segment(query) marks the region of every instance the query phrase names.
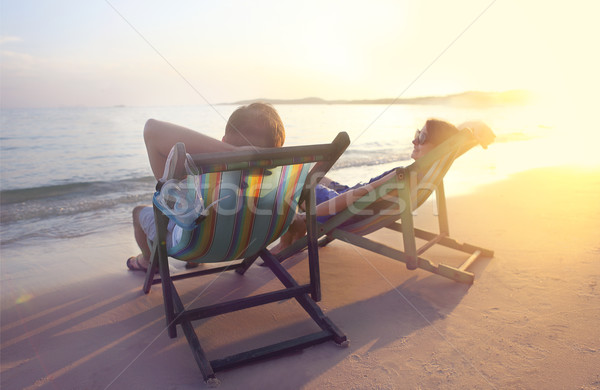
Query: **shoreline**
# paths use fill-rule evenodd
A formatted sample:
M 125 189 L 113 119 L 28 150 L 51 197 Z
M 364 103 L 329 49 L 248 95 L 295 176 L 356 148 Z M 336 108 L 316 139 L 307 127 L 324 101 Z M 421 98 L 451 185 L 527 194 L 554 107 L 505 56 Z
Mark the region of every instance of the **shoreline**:
M 600 250 L 597 234 L 600 229 L 600 167 L 560 166 L 534 169 L 514 174 L 507 179 L 478 186 L 472 192 L 447 198 L 451 237 L 495 250 L 495 258 L 478 260 L 470 269 L 475 275 L 475 283 L 468 287 L 422 271 L 407 271 L 404 265 L 337 241 L 320 250 L 323 299 L 319 306 L 350 338 L 350 347 L 343 350 L 328 342 L 297 353 L 218 373 L 222 389 L 275 387 L 283 389 L 381 388 L 389 389 L 436 388 L 592 388 L 600 386 L 600 332 L 598 255 Z M 44 242 L 20 248 L 2 248 L 1 275 L 1 387 L 26 389 L 195 388 L 205 386 L 183 336 L 172 340 L 165 334 L 161 292 L 157 285 L 147 297 L 140 293 L 144 274 L 126 271 L 125 259 L 136 251 L 131 227 L 119 227 L 115 230 L 66 240 Z M 308 324 L 289 301 L 194 323 L 207 350 L 218 355 L 303 328 Z M 216 301 L 224 295 L 262 292 L 278 285 L 265 268 L 253 266 L 243 278 L 234 273 L 221 275 L 199 299 Z M 195 297 L 217 277 L 182 281 L 182 293 Z M 416 226 L 432 230 L 437 222 L 427 204 L 418 212 Z M 284 263 L 289 272 L 303 278 L 306 262 L 302 254 Z M 456 254 L 435 247 L 426 257 L 452 264 Z M 385 242 L 397 242 L 397 233 L 378 231 L 373 236 Z M 179 270 L 184 266 L 175 261 L 173 266 Z

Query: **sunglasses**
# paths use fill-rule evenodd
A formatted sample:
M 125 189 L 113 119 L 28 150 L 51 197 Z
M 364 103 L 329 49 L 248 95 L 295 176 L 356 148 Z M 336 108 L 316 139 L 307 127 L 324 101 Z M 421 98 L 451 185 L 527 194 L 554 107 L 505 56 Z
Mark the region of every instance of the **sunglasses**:
M 417 129 L 413 140 L 414 143 L 421 145 L 425 144 L 427 141 L 427 133 L 422 131 L 419 129 Z

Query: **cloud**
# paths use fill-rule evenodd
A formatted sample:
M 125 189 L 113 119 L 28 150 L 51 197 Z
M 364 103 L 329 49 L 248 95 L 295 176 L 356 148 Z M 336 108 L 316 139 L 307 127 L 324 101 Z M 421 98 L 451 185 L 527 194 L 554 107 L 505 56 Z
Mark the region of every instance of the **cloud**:
M 0 56 L 2 59 L 0 67 L 3 71 L 19 71 L 30 70 L 36 66 L 37 60 L 32 56 L 28 54 L 24 53 L 16 52 L 12 51 L 0 50 Z
M 19 37 L 13 36 L 0 36 L 0 44 L 3 44 L 13 42 L 19 42 L 23 40 Z

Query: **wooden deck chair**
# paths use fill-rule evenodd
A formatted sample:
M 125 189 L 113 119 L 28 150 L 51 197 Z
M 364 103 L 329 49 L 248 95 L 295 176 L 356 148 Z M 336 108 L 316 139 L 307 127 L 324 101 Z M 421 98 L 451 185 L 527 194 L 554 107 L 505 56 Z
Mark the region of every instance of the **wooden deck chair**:
M 390 180 L 355 202 L 351 206 L 332 217 L 318 227 L 321 246 L 338 239 L 405 263 L 408 269 L 420 268 L 462 283 L 471 284 L 474 280 L 474 274 L 466 270 L 479 257 L 493 257 L 493 251 L 469 244 L 459 242 L 449 237 L 449 228 L 443 179 L 455 159 L 479 143 L 470 129 L 463 129 L 423 157 L 406 167 L 396 168 L 396 174 Z M 438 212 L 439 232 L 435 233 L 415 228 L 413 220 L 413 212 L 426 201 L 435 191 Z M 455 267 L 443 264 L 436 264 L 421 255 L 436 244 L 464 252 L 469 255 L 461 266 Z M 404 247 L 402 251 L 363 236 L 382 228 L 391 229 L 402 233 Z M 305 248 L 308 242 L 305 237 L 278 254 L 277 259 L 282 261 Z M 417 248 L 417 238 L 425 240 L 425 244 Z
M 176 326 L 181 326 L 205 381 L 212 386 L 220 384 L 213 372 L 259 359 L 271 357 L 287 351 L 297 350 L 329 340 L 341 345 L 348 344 L 347 338 L 316 304 L 321 298 L 316 220 L 314 216 L 315 200 L 314 187 L 349 145 L 349 136 L 341 132 L 331 144 L 327 144 L 196 155 L 191 157 L 199 171 L 196 183 L 206 206 L 218 199 L 217 204 L 196 221 L 197 226 L 190 230 L 184 230 L 178 243 L 167 251 L 166 240 L 168 218 L 158 205 L 159 190 L 154 194 L 154 208 L 157 231 L 157 238 L 152 246 L 151 265 L 147 272 L 143 290 L 147 294 L 153 284 L 161 283 L 169 337 L 177 337 Z M 290 298 L 294 298 L 322 330 L 317 332 L 217 360 L 208 360 L 192 325 L 193 321 Z M 197 308 L 189 308 L 183 304 L 174 282 L 180 279 L 232 270 L 242 274 L 260 256 L 285 287 L 279 290 Z M 300 285 L 268 251 L 267 246 L 283 234 L 293 219 L 299 202 L 307 202 L 309 213 L 309 284 Z M 185 261 L 211 263 L 229 261 L 228 265 L 173 275 L 169 273 L 168 257 Z M 167 179 L 186 177 L 181 172 L 181 163 L 178 167 L 166 166 Z M 184 144 L 177 144 L 177 155 L 186 156 Z M 165 183 L 159 180 L 157 191 Z M 155 276 L 158 267 L 160 277 Z

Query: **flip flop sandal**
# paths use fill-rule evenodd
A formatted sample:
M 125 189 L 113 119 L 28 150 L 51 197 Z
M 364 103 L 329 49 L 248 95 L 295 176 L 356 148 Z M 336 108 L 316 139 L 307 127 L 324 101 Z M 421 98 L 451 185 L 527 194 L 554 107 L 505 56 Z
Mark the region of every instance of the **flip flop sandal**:
M 198 263 L 190 262 L 186 262 L 185 268 L 188 269 L 193 269 L 199 267 L 200 264 Z
M 126 264 L 129 270 L 136 271 L 141 271 L 145 272 L 147 271 L 147 267 L 143 266 L 140 262 L 140 258 L 144 259 L 143 258 L 143 254 L 139 254 L 139 255 L 131 257 L 127 260 Z

